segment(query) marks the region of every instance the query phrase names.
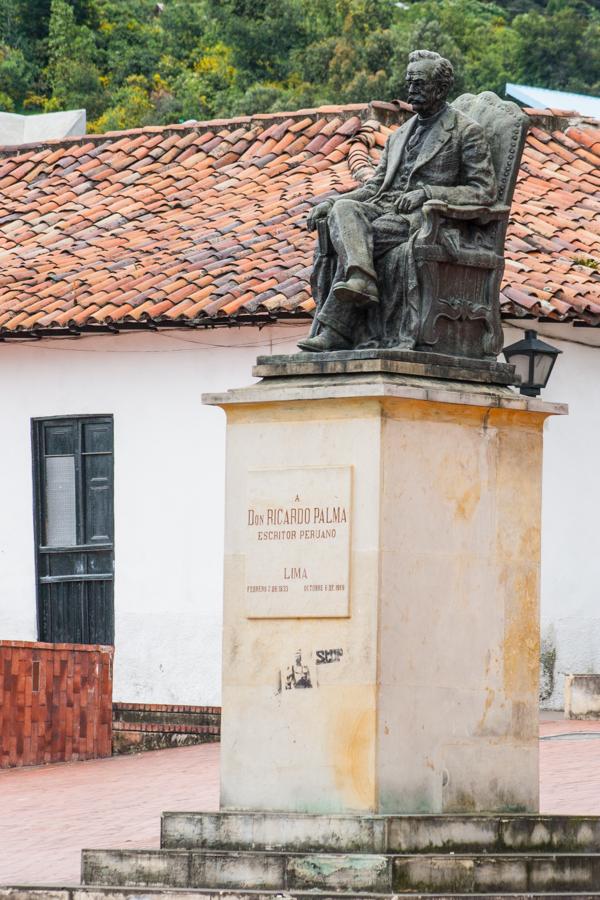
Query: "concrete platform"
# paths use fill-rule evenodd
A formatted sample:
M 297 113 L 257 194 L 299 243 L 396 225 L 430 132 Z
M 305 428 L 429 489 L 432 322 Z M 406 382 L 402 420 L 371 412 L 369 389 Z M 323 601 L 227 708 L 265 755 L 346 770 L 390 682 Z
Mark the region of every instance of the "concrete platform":
M 161 848 L 171 849 L 284 852 L 282 851 L 374 854 L 461 853 L 512 853 L 541 852 L 600 853 L 600 821 L 599 817 L 524 815 L 502 816 L 485 815 L 329 816 L 265 813 L 164 812 L 161 825 Z
M 308 891 L 347 893 L 369 892 L 382 894 L 448 892 L 449 896 L 458 893 L 502 893 L 568 891 L 594 891 L 600 884 L 600 854 L 457 854 L 450 852 L 439 854 L 338 854 L 253 851 L 107 850 L 82 852 L 82 883 L 97 885 L 206 888 L 226 890 L 254 889 L 285 892 Z
M 600 884 L 600 817 L 553 817 L 535 815 L 369 816 L 325 816 L 259 812 L 255 813 L 164 813 L 162 827 L 162 850 L 84 850 L 82 857 L 82 881 L 88 885 L 102 885 L 200 889 L 240 892 L 251 890 L 276 892 L 287 895 L 307 890 L 323 896 L 331 891 L 344 896 L 368 893 L 386 895 L 446 892 L 450 898 L 458 894 L 502 894 L 594 891 Z
M 145 887 L 142 891 L 137 887 L 105 887 L 97 885 L 91 886 L 52 888 L 41 886 L 0 888 L 0 900 L 150 900 L 155 897 L 164 900 L 194 900 L 199 897 L 208 900 L 285 900 L 292 900 L 291 895 L 274 891 L 193 889 L 181 888 L 159 888 Z M 586 900 L 595 900 L 600 897 L 600 892 L 526 893 L 486 893 L 452 894 L 452 900 L 521 900 Z M 397 900 L 398 894 L 345 893 L 337 895 L 346 900 Z M 331 893 L 294 891 L 293 900 L 332 900 Z M 402 894 L 404 900 L 450 900 L 448 893 L 431 893 L 427 894 Z

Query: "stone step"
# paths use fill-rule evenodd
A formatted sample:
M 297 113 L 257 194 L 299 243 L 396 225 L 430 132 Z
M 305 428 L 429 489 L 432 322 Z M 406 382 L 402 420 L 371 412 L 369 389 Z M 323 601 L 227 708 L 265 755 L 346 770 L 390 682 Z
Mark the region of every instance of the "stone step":
M 507 815 L 417 815 L 413 816 L 317 815 L 285 813 L 164 812 L 161 823 L 161 847 L 168 849 L 269 850 L 378 853 L 489 852 L 600 852 L 600 817 L 579 816 Z
M 294 853 L 254 851 L 140 850 L 84 850 L 82 856 L 82 883 L 127 886 L 194 887 L 235 890 L 240 888 L 264 891 L 314 891 L 390 893 L 473 893 L 580 892 L 593 891 L 600 886 L 600 854 L 356 854 Z
M 332 900 L 331 892 L 304 892 L 284 893 L 273 891 L 259 891 L 240 889 L 201 889 L 144 887 L 142 894 L 139 887 L 88 885 L 57 888 L 45 886 L 0 887 L 0 900 L 148 900 L 153 897 L 159 900 L 191 900 L 198 898 L 205 900 Z M 402 894 L 403 900 L 448 900 L 449 896 L 454 900 L 599 900 L 600 892 L 594 893 L 531 893 L 480 894 Z M 396 894 L 354 893 L 339 893 L 340 900 L 395 900 Z

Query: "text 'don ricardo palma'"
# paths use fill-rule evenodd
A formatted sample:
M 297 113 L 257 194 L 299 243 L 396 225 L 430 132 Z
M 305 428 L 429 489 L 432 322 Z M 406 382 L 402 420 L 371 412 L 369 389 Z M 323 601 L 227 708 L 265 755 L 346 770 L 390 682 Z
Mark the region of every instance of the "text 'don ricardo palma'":
M 253 470 L 248 473 L 247 507 L 245 511 L 245 577 L 246 615 L 252 618 L 322 617 L 347 616 L 349 607 L 349 574 L 352 490 L 352 468 L 348 466 Z

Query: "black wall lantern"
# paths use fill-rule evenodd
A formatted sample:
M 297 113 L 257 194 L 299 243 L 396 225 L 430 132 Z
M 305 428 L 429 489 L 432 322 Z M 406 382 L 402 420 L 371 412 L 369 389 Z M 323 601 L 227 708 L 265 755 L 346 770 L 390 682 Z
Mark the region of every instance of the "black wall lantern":
M 507 347 L 502 351 L 508 364 L 514 365 L 517 375 L 521 375 L 520 393 L 534 398 L 546 386 L 557 357 L 562 351 L 538 339 L 536 330 L 525 330 L 525 338 Z

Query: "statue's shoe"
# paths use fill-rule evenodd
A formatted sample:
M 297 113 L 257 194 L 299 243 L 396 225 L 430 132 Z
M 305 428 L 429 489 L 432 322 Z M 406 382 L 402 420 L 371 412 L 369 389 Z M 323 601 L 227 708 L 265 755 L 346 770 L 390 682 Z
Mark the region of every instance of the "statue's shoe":
M 322 352 L 351 349 L 351 344 L 341 335 L 330 328 L 326 327 L 315 337 L 299 340 L 297 346 L 302 350 L 308 352 Z
M 352 303 L 356 306 L 363 307 L 367 307 L 378 302 L 379 298 L 376 285 L 373 281 L 368 280 L 359 276 L 351 276 L 347 281 L 336 284 L 333 289 L 336 299 Z

